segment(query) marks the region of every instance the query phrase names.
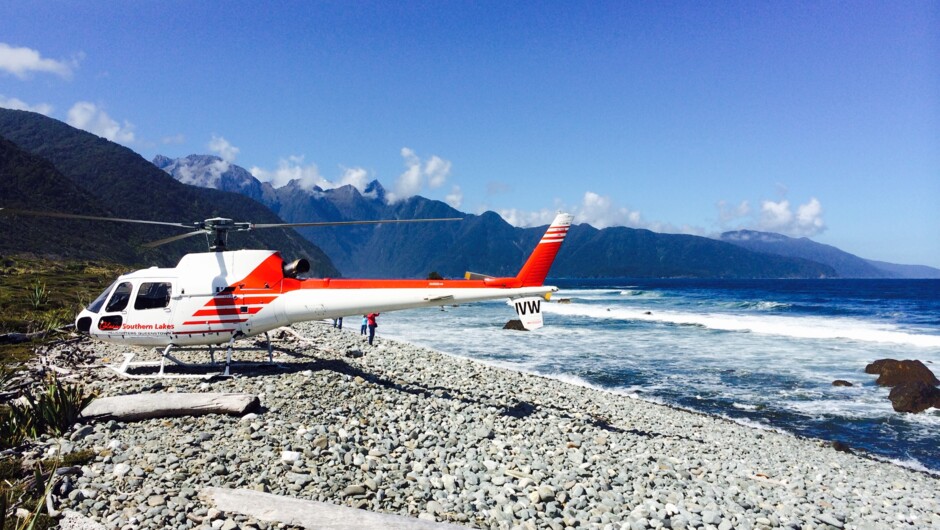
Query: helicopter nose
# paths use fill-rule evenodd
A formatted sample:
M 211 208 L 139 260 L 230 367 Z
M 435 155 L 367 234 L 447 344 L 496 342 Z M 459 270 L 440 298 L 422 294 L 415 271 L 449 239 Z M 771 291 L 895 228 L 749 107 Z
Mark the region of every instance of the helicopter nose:
M 87 311 L 82 311 L 76 320 L 75 325 L 77 331 L 86 334 L 90 332 L 92 322 L 92 318 L 87 313 Z

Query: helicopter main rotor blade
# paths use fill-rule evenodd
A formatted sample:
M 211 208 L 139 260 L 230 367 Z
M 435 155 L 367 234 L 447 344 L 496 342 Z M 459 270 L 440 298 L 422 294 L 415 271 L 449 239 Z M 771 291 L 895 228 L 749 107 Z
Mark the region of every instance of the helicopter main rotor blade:
M 116 218 L 54 212 L 48 212 L 7 208 L 0 208 L 0 213 L 5 213 L 17 215 L 27 215 L 71 219 L 77 219 L 121 222 L 167 226 L 182 228 L 192 228 L 192 225 L 177 223 L 154 221 L 131 219 Z
M 153 248 L 159 246 L 179 240 L 187 238 L 196 235 L 209 233 L 205 230 L 199 230 L 193 232 L 182 234 L 143 244 L 142 246 L 149 248 Z
M 429 219 L 402 219 L 380 220 L 348 221 L 322 222 L 290 223 L 264 224 L 252 224 L 251 229 L 272 228 L 305 227 L 339 226 L 348 225 L 362 225 L 392 223 L 413 223 L 430 222 L 453 221 L 460 221 L 464 218 L 433 218 Z

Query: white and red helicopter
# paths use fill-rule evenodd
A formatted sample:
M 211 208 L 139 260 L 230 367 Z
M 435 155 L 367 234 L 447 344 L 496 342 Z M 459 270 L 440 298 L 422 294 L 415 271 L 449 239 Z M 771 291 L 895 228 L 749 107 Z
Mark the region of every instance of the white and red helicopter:
M 463 280 L 300 278 L 310 267 L 304 258 L 286 264 L 277 250 L 224 250 L 228 232 L 272 228 L 461 220 L 456 219 L 432 219 L 266 224 L 239 223 L 223 217 L 190 224 L 172 223 L 0 208 L 4 213 L 164 225 L 197 230 L 146 244 L 152 247 L 200 234 L 215 238 L 209 252 L 186 254 L 173 269 L 153 267 L 122 275 L 75 318 L 76 329 L 97 339 L 123 345 L 163 347 L 158 376 L 163 376 L 166 359 L 184 365 L 169 353 L 174 348 L 190 346 L 210 346 L 227 344 L 228 350 L 224 375 L 229 375 L 234 342 L 298 322 L 507 298 L 528 330 L 542 327 L 541 299 L 548 300 L 557 287 L 542 285 L 569 229 L 573 216 L 559 213 L 515 277 L 491 277 L 469 272 Z M 134 354 L 128 353 L 122 366 L 113 368 L 126 376 L 131 365 L 153 364 L 132 362 Z M 270 339 L 267 348 L 271 360 Z

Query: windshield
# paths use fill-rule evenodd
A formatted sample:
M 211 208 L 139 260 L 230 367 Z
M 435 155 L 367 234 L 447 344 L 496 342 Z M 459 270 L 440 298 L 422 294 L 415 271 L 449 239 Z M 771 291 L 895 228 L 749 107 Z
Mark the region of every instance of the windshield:
M 126 308 L 130 299 L 133 286 L 130 282 L 122 282 L 115 288 L 111 297 L 105 307 L 105 312 L 113 312 L 124 311 Z
M 115 281 L 96 298 L 87 308 L 87 310 L 94 313 L 98 313 L 114 287 L 118 283 L 119 282 Z

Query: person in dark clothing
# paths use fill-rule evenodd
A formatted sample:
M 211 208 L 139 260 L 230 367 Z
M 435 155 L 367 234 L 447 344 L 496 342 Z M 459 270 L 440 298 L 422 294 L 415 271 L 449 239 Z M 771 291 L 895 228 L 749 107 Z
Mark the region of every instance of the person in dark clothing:
M 376 319 L 379 315 L 379 313 L 370 313 L 366 315 L 368 328 L 369 328 L 369 336 L 368 340 L 370 345 L 372 345 L 377 325 Z

